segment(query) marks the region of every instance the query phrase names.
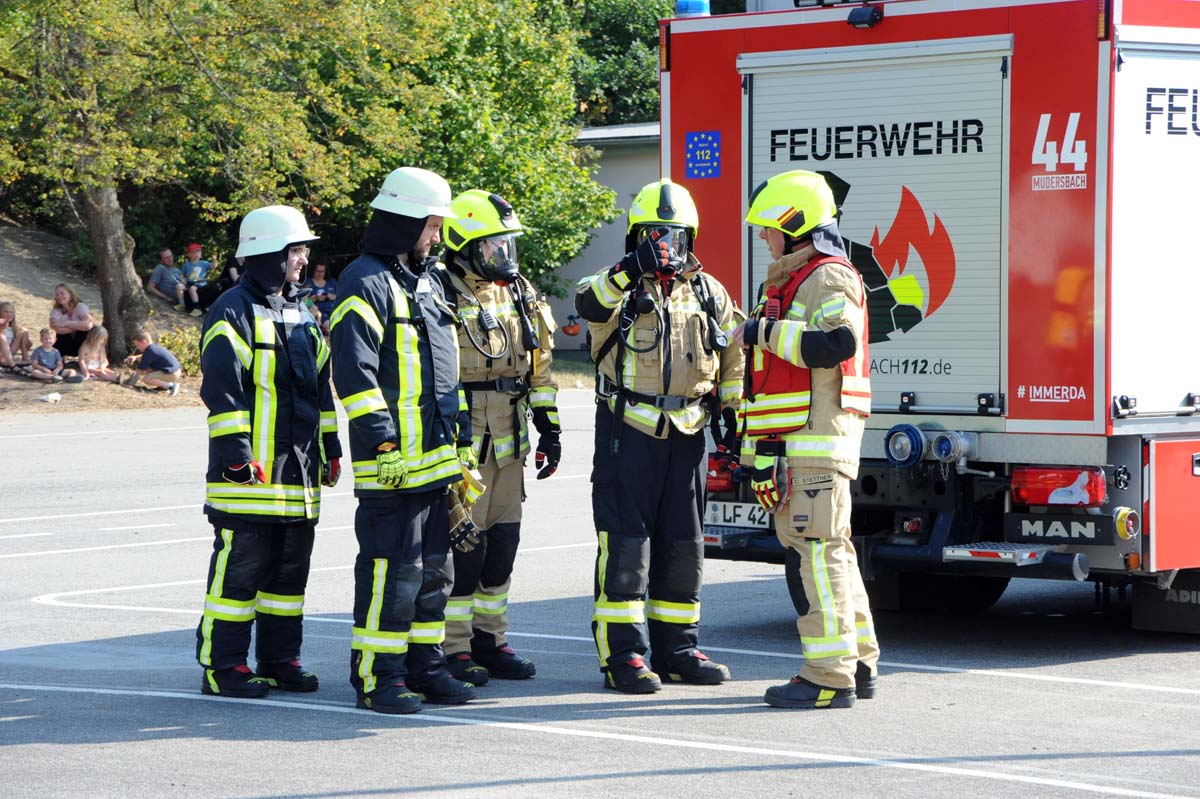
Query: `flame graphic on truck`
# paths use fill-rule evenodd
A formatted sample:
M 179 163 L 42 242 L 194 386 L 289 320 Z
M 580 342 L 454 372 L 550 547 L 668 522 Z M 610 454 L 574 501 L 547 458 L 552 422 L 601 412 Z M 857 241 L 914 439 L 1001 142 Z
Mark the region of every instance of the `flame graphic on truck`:
M 951 293 L 956 275 L 956 257 L 950 237 L 940 218 L 934 213 L 932 229 L 925 211 L 912 191 L 902 186 L 899 208 L 888 231 L 881 239 L 879 228 L 875 228 L 869 245 L 845 239 L 851 261 L 862 275 L 867 292 L 870 333 L 869 343 L 885 342 L 897 331 L 906 332 L 939 309 Z M 838 185 L 831 181 L 839 207 L 850 186 L 834 176 Z M 911 263 L 915 253 L 919 267 Z

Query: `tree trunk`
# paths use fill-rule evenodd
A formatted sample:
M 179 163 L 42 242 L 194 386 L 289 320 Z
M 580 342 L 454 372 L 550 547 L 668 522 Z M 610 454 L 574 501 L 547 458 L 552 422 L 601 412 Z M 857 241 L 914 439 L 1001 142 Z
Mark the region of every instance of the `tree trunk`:
M 104 324 L 109 333 L 108 355 L 113 364 L 119 363 L 131 350 L 131 339 L 144 325 L 149 315 L 150 305 L 133 265 L 134 241 L 124 229 L 123 216 L 115 187 L 104 187 L 83 191 L 85 212 L 90 237 L 97 260 L 104 319 Z

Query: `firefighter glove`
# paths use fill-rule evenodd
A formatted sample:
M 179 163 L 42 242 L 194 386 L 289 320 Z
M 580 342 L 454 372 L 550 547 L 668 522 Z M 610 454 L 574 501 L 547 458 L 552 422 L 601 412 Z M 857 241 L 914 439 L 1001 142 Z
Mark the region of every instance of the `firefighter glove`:
M 535 456 L 535 465 L 539 470 L 536 478 L 540 480 L 550 477 L 557 469 L 561 458 L 560 426 L 557 420 L 558 415 L 556 406 L 541 406 L 533 409 L 532 413 L 533 423 L 539 434 L 539 438 Z
M 376 459 L 377 463 L 377 482 L 386 486 L 398 487 L 403 484 L 407 475 L 408 467 L 402 455 L 396 448 L 394 443 L 389 442 L 380 446 Z
M 460 490 L 452 488 L 449 494 L 449 509 L 450 543 L 454 550 L 463 553 L 469 553 L 477 547 L 480 541 L 480 532 L 472 519 L 470 512 L 463 502 Z
M 619 265 L 622 271 L 626 272 L 635 280 L 647 273 L 652 273 L 660 269 L 667 270 L 670 266 L 670 254 L 667 242 L 663 239 L 669 229 L 663 228 L 658 228 L 649 232 L 647 236 L 634 251 L 626 254 L 622 259 Z
M 322 465 L 322 470 L 321 481 L 324 486 L 330 487 L 334 487 L 337 483 L 340 477 L 340 458 L 334 458 Z
M 458 459 L 462 465 L 469 469 L 473 470 L 478 468 L 478 457 L 470 443 L 460 443 L 457 447 L 456 452 Z
M 240 465 L 228 466 L 222 472 L 223 479 L 227 482 L 243 485 L 252 485 L 266 483 L 265 473 L 261 464 L 255 460 Z
M 790 475 L 785 458 L 764 454 L 756 454 L 751 475 L 752 487 L 760 505 L 769 512 L 774 513 L 785 505 L 790 497 Z

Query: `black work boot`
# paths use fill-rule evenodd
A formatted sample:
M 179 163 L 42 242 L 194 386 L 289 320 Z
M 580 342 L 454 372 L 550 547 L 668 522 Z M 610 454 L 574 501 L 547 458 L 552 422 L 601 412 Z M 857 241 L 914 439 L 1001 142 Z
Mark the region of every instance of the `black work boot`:
M 459 652 L 446 655 L 446 666 L 451 676 L 457 680 L 477 687 L 485 685 L 489 680 L 489 670 L 475 661 L 469 652 Z
M 854 706 L 856 696 L 854 688 L 838 689 L 824 687 L 811 682 L 798 675 L 786 684 L 770 687 L 764 695 L 764 701 L 772 707 L 794 709 L 849 708 Z
M 319 686 L 318 678 L 316 674 L 303 667 L 298 659 L 285 662 L 275 663 L 258 663 L 258 677 L 266 679 L 270 687 L 293 692 L 309 692 L 316 691 Z
M 420 697 L 423 702 L 431 704 L 454 705 L 461 705 L 477 697 L 474 688 L 470 685 L 451 676 L 448 671 L 442 670 L 426 680 L 412 682 L 411 687 Z
M 476 661 L 487 669 L 491 676 L 502 679 L 511 679 L 515 680 L 532 678 L 535 674 L 537 669 L 531 659 L 519 657 L 507 644 L 493 651 L 473 651 L 473 656 Z
M 655 672 L 665 677 L 667 681 L 695 685 L 717 685 L 731 679 L 730 671 L 726 666 L 711 661 L 708 656 L 698 650 L 692 651 L 676 657 L 665 665 L 653 664 Z
M 396 681 L 382 686 L 368 693 L 357 693 L 356 707 L 384 714 L 411 714 L 421 711 L 422 704 L 420 696 L 408 689 L 404 681 Z
M 644 694 L 653 693 L 661 690 L 662 684 L 658 675 L 646 667 L 643 659 L 639 656 L 633 656 L 623 663 L 609 666 L 605 672 L 605 686 L 625 693 L 636 694 Z
M 855 679 L 856 687 L 856 694 L 858 699 L 871 699 L 875 697 L 877 686 L 877 672 L 873 674 L 868 666 L 859 660 L 856 667 Z
M 267 680 L 254 674 L 244 663 L 231 668 L 217 670 L 205 668 L 201 689 L 203 694 L 235 698 L 262 698 L 269 693 L 269 685 Z

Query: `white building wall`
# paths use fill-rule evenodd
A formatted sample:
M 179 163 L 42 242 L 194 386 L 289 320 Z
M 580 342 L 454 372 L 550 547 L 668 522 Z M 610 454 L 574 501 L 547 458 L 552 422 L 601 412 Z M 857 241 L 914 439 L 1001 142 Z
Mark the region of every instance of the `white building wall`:
M 585 140 L 581 142 L 600 150 L 599 168 L 596 178 L 599 183 L 613 189 L 617 194 L 615 202 L 624 213 L 614 221 L 597 228 L 591 241 L 578 257 L 562 266 L 559 275 L 569 286 L 567 298 L 548 297 L 559 329 L 555 336 L 556 348 L 576 351 L 585 347 L 586 325 L 581 322 L 581 333 L 573 337 L 564 334 L 560 329 L 574 312 L 574 285 L 580 278 L 616 263 L 623 256 L 628 207 L 639 189 L 659 178 L 659 144 L 658 135 L 634 142 L 605 143 L 601 140 Z

